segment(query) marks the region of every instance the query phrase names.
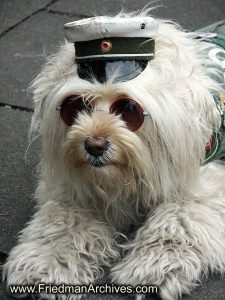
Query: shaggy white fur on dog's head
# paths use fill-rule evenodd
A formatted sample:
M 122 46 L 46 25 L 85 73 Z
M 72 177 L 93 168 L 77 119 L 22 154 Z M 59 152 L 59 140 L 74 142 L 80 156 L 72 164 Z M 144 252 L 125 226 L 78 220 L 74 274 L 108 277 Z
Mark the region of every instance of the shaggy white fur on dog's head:
M 135 79 L 125 82 L 114 84 L 110 81 L 105 84 L 87 82 L 78 77 L 74 63 L 74 46 L 68 43 L 61 48 L 60 52 L 51 58 L 32 85 L 35 107 L 32 123 L 31 132 L 39 131 L 43 139 L 42 176 L 49 183 L 54 182 L 54 186 L 61 186 L 66 183 L 71 194 L 80 203 L 85 201 L 94 205 L 92 199 L 105 199 L 105 206 L 116 201 L 122 202 L 133 201 L 137 204 L 141 201 L 143 206 L 150 206 L 157 201 L 163 201 L 189 190 L 198 179 L 200 161 L 204 156 L 204 148 L 210 136 L 210 130 L 219 123 L 220 118 L 211 93 L 216 87 L 215 83 L 209 78 L 209 70 L 205 67 L 207 60 L 202 51 L 205 45 L 193 39 L 191 34 L 183 31 L 175 25 L 169 22 L 159 20 L 159 33 L 156 39 L 155 59 L 149 62 L 147 68 Z M 119 96 L 124 95 L 136 100 L 151 115 L 145 118 L 144 123 L 138 131 L 132 133 L 119 117 L 105 112 L 95 111 L 91 114 L 81 114 L 71 128 L 66 128 L 62 121 L 56 108 L 65 97 L 74 94 L 82 95 L 94 102 L 97 108 L 108 110 L 110 106 Z M 98 135 L 106 137 L 110 142 L 107 165 L 101 168 L 96 168 L 90 165 L 84 146 L 84 140 L 91 135 Z M 120 14 L 121 18 L 128 15 Z

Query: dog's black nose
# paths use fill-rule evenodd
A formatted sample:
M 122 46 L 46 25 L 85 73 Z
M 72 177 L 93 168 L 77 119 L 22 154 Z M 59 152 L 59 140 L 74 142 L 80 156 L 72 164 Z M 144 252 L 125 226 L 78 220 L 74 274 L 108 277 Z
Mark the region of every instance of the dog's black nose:
M 101 137 L 87 137 L 85 141 L 85 148 L 88 153 L 93 156 L 98 157 L 96 156 L 101 156 L 108 148 L 108 142 L 105 138 Z

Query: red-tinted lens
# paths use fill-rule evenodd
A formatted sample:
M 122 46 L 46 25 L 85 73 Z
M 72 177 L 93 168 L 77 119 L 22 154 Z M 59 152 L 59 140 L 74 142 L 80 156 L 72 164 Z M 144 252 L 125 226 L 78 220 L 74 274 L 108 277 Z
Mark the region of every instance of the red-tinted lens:
M 126 122 L 127 126 L 131 131 L 135 131 L 139 129 L 142 125 L 144 121 L 143 109 L 142 108 L 137 102 L 131 99 L 127 98 L 123 98 L 116 101 L 111 105 L 110 109 L 110 113 L 114 113 L 117 115 L 121 115 L 121 118 Z
M 91 108 L 89 104 L 85 103 L 84 98 L 80 96 L 74 95 L 72 95 L 63 100 L 63 101 L 60 107 L 60 115 L 62 119 L 67 126 L 72 126 L 74 122 L 77 117 L 79 112 L 84 111 L 89 111 Z

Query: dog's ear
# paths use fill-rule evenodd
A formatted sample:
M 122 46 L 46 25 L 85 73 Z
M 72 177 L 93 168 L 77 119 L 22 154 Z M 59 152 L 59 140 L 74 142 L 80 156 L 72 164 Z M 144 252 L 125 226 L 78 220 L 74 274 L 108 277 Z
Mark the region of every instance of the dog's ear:
M 39 74 L 34 80 L 31 84 L 29 89 L 32 94 L 33 98 L 34 106 L 34 111 L 31 123 L 30 134 L 40 134 L 42 131 L 42 127 L 44 112 L 47 104 L 48 107 L 48 96 L 50 93 L 62 80 L 67 78 L 74 68 L 74 48 L 73 44 L 67 43 L 60 48 L 59 52 L 55 54 L 48 57 L 46 62 L 42 70 Z
M 219 122 L 218 110 L 212 96 L 218 97 L 218 91 L 220 91 L 224 81 L 224 71 L 222 67 L 224 58 L 220 58 L 224 52 L 221 47 L 218 51 L 218 46 L 213 45 L 213 40 L 201 38 L 201 34 L 198 32 L 187 32 L 177 25 L 165 20 L 166 21 L 160 20 L 159 31 L 158 37 L 156 39 L 156 53 L 155 55 L 156 67 L 161 69 L 161 77 L 163 76 L 165 83 L 173 81 L 179 85 L 179 97 L 183 98 L 186 102 L 189 110 L 193 110 L 193 114 L 197 113 L 199 115 L 200 121 L 214 125 Z M 151 63 L 154 67 L 154 59 Z M 215 58 L 215 54 L 221 54 L 216 57 Z
M 33 96 L 34 107 L 34 111 L 32 117 L 31 123 L 30 134 L 37 134 L 41 132 L 42 123 L 44 106 L 45 100 L 49 92 L 49 88 L 47 88 L 48 84 L 48 80 L 45 75 L 45 66 L 43 70 L 37 77 L 36 77 L 30 86 L 29 90 L 30 90 Z

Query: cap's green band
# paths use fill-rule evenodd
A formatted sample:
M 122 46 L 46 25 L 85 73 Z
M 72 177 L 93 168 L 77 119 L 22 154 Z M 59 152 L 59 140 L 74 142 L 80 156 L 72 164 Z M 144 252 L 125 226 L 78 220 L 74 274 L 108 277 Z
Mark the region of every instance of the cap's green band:
M 103 61 L 126 60 L 150 60 L 154 58 L 155 46 L 155 42 L 153 39 L 145 38 L 119 38 L 110 38 L 100 39 L 82 42 L 76 42 L 75 45 L 76 61 L 79 62 Z

